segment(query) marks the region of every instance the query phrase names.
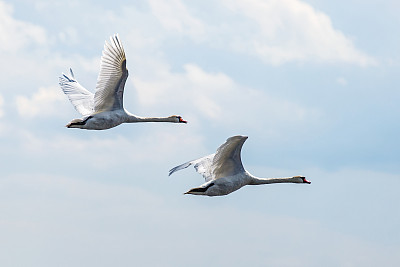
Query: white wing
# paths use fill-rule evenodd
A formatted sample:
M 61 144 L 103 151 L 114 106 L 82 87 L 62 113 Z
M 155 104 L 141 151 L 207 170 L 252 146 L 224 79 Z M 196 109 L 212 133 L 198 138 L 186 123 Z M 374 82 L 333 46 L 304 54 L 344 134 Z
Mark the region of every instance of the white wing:
M 211 166 L 212 172 L 212 176 L 216 179 L 224 177 L 231 176 L 244 171 L 244 168 L 242 164 L 241 157 L 241 150 L 244 143 L 248 137 L 246 136 L 234 136 L 229 138 L 228 138 L 226 142 L 219 147 L 216 152 Z
M 169 171 L 169 176 L 175 172 L 186 168 L 192 165 L 194 165 L 194 167 L 198 173 L 199 173 L 204 177 L 206 182 L 212 180 L 213 180 L 211 165 L 215 154 L 213 154 L 194 160 L 190 161 L 180 165 L 173 168 Z
M 59 84 L 64 93 L 67 95 L 70 101 L 78 112 L 84 116 L 87 116 L 93 113 L 94 109 L 94 94 L 85 89 L 85 88 L 76 81 L 73 74 L 72 69 L 70 69 L 71 77 L 68 76 L 63 73 L 59 78 Z
M 169 176 L 175 172 L 186 168 L 194 164 L 194 167 L 198 173 L 202 174 L 206 181 L 215 180 L 219 178 L 225 177 L 232 176 L 238 173 L 245 171 L 241 161 L 241 150 L 244 143 L 248 137 L 246 136 L 234 136 L 227 139 L 225 143 L 218 148 L 216 153 L 194 160 L 185 163 L 180 165 L 173 168 L 169 171 Z
M 128 71 L 126 68 L 126 59 L 123 47 L 119 39 L 118 35 L 115 35 L 110 38 L 110 44 L 106 40 L 101 60 L 100 72 L 97 81 L 96 90 L 94 98 L 94 108 L 95 112 L 114 110 L 123 108 L 123 95 L 125 83 L 128 76 Z

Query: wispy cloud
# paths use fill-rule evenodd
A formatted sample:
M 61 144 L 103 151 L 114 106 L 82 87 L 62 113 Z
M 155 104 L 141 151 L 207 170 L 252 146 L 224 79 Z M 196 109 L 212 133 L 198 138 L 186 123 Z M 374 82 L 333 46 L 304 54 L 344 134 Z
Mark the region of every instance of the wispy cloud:
M 57 115 L 58 111 L 58 103 L 62 101 L 66 101 L 66 97 L 64 97 L 59 88 L 55 86 L 46 87 L 39 88 L 39 90 L 30 97 L 20 95 L 16 97 L 16 105 L 19 115 L 25 117 L 30 118 L 38 116 L 52 116 Z
M 183 3 L 182 1 L 178 0 L 158 1 L 160 0 L 149 0 L 153 15 L 155 15 L 165 29 L 181 34 L 188 35 L 195 40 L 202 39 L 205 32 L 204 23 L 193 15 L 191 15 L 187 7 Z
M 373 58 L 358 50 L 349 37 L 333 27 L 331 20 L 327 14 L 317 10 L 307 3 L 297 0 L 286 0 L 282 1 L 268 0 L 269 1 L 255 0 L 246 1 L 242 0 L 223 0 L 224 5 L 242 19 L 248 20 L 254 27 L 247 28 L 248 32 L 241 35 L 247 38 L 232 38 L 231 48 L 237 51 L 260 56 L 265 62 L 273 64 L 280 64 L 293 61 L 326 62 L 340 62 L 354 64 L 362 66 L 370 65 L 376 63 Z
M 46 44 L 47 38 L 45 29 L 41 27 L 25 21 L 17 20 L 13 18 L 13 7 L 5 2 L 0 1 L 0 50 L 7 51 L 15 51 L 23 47 L 27 46 L 31 44 L 42 45 Z
M 248 88 L 239 84 L 226 74 L 219 72 L 211 73 L 194 64 L 185 64 L 183 72 L 173 72 L 164 65 L 160 64 L 154 72 L 154 76 L 149 80 L 137 77 L 133 80 L 137 91 L 138 99 L 140 104 L 149 108 L 159 110 L 170 110 L 179 106 L 179 110 L 188 111 L 199 120 L 207 120 L 231 127 L 240 125 L 248 130 L 265 125 L 270 129 L 276 129 L 276 131 L 290 124 L 293 128 L 296 124 L 309 123 L 319 119 L 322 115 L 319 111 L 284 99 L 280 99 L 269 95 L 261 89 Z M 170 93 L 174 92 L 173 98 Z
M 269 0 L 225 0 L 212 6 L 214 12 L 206 13 L 195 13 L 190 11 L 188 3 L 179 0 L 159 1 L 150 1 L 153 14 L 157 17 L 165 29 L 187 36 L 196 41 L 202 41 L 208 45 L 258 57 L 266 63 L 276 65 L 292 62 L 343 63 L 367 66 L 376 64 L 376 60 L 358 49 L 351 38 L 338 29 L 334 29 L 330 16 L 314 8 L 309 4 L 299 0 L 285 0 L 281 1 Z

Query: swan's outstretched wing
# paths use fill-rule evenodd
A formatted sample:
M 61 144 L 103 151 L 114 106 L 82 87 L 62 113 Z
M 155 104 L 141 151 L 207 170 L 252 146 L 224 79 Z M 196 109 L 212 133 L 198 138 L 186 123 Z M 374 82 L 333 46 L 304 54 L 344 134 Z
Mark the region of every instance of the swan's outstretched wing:
M 115 35 L 110 38 L 110 44 L 106 41 L 104 46 L 103 55 L 102 53 L 100 72 L 97 81 L 96 90 L 94 98 L 94 108 L 95 112 L 114 110 L 123 108 L 123 95 L 125 83 L 128 76 L 128 71 L 126 67 L 126 59 L 123 47 L 119 39 L 118 35 Z
M 169 175 L 173 174 L 175 172 L 186 168 L 192 165 L 194 165 L 194 167 L 198 173 L 199 173 L 204 177 L 206 182 L 212 180 L 213 180 L 212 172 L 211 167 L 215 153 L 195 160 L 190 161 L 180 165 L 173 168 L 169 171 Z
M 170 170 L 169 175 L 173 174 L 175 172 L 186 168 L 194 164 L 194 167 L 198 173 L 202 174 L 206 181 L 215 180 L 223 177 L 232 176 L 240 172 L 244 172 L 244 168 L 241 161 L 241 149 L 248 136 L 234 136 L 227 139 L 227 141 L 218 148 L 216 153 L 194 160 L 185 163 L 175 167 Z
M 93 113 L 94 109 L 94 94 L 85 89 L 85 88 L 76 81 L 73 74 L 72 69 L 70 69 L 70 77 L 63 73 L 59 78 L 59 84 L 64 93 L 67 95 L 70 101 L 78 112 L 84 116 L 87 116 Z
M 212 169 L 214 179 L 222 178 L 223 177 L 232 176 L 240 172 L 243 172 L 244 170 L 241 159 L 241 150 L 244 143 L 248 137 L 246 136 L 234 136 L 227 139 L 227 141 L 218 148 L 212 163 L 211 169 Z

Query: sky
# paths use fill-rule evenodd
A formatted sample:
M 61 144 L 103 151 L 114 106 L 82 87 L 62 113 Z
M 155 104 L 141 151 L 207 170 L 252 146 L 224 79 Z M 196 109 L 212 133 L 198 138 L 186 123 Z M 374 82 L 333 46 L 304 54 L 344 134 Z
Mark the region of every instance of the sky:
M 400 266 L 400 215 L 398 211 L 400 180 L 400 89 L 400 36 L 396 31 L 400 26 L 399 1 L 255 0 L 186 1 L 180 0 L 96 1 L 0 0 L 0 261 L 2 266 L 344 266 Z M 58 76 L 72 68 L 77 80 L 89 90 L 94 91 L 104 42 L 117 32 L 125 48 L 129 76 L 125 87 L 124 106 L 131 113 L 142 116 L 181 115 L 189 124 L 148 123 L 123 125 L 104 131 L 91 131 L 64 128 L 70 120 L 80 117 L 58 86 Z M 209 197 L 182 195 L 189 189 L 205 182 L 191 167 L 168 177 L 169 169 L 184 162 L 210 154 L 229 137 L 237 134 L 250 136 L 241 150 L 244 168 L 257 177 L 288 177 L 304 174 L 312 184 L 281 184 L 245 187 L 225 197 Z

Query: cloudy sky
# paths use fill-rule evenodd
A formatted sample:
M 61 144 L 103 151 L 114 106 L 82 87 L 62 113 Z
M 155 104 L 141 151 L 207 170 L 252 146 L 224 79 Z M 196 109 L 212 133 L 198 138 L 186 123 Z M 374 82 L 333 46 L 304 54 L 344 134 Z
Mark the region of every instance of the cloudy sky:
M 400 215 L 398 211 L 400 180 L 400 88 L 400 36 L 396 30 L 400 28 L 399 1 L 315 0 L 246 0 L 194 1 L 174 0 L 100 1 L 0 0 L 0 167 L 0 261 L 2 266 L 361 266 L 400 266 Z M 103 132 L 64 128 L 65 123 L 79 116 L 58 86 L 58 76 L 72 68 L 78 81 L 92 92 L 95 87 L 104 40 L 118 32 L 127 53 L 127 66 L 130 72 L 125 91 L 125 107 L 134 114 L 145 116 L 181 115 L 189 124 L 126 124 Z M 168 177 L 168 170 L 183 162 L 210 154 L 229 137 L 238 134 L 250 136 L 243 147 L 242 158 L 246 169 L 256 176 L 269 177 L 304 175 L 312 181 L 311 185 L 286 184 L 246 187 L 225 197 L 206 197 L 182 195 L 187 189 L 203 184 L 203 178 L 192 169 L 187 169 Z

